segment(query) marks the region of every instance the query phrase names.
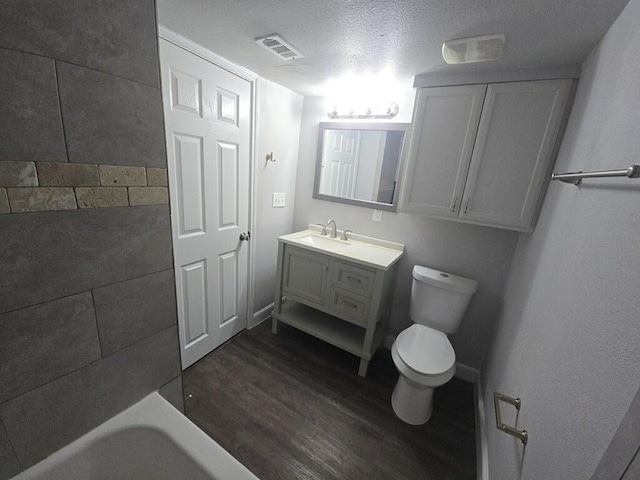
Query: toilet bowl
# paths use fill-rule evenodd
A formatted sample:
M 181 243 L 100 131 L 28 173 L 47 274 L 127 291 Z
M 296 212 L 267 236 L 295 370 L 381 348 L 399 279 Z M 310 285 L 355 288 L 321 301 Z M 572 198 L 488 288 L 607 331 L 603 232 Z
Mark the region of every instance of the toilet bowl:
M 447 334 L 457 331 L 471 299 L 478 287 L 477 281 L 417 265 L 412 270 L 413 279 L 409 315 L 414 324 L 399 334 L 392 346 L 392 357 L 399 373 L 399 378 L 393 390 L 391 401 L 394 412 L 401 420 L 413 425 L 420 425 L 426 423 L 432 415 L 434 389 L 448 382 L 454 375 L 456 367 L 456 356 Z
M 448 382 L 454 376 L 456 367 L 454 350 L 445 334 L 431 328 L 418 324 L 414 324 L 399 335 L 392 345 L 392 358 L 400 375 L 392 394 L 392 407 L 397 416 L 405 422 L 414 425 L 420 425 L 425 423 L 430 419 L 433 408 L 433 393 L 434 389 Z

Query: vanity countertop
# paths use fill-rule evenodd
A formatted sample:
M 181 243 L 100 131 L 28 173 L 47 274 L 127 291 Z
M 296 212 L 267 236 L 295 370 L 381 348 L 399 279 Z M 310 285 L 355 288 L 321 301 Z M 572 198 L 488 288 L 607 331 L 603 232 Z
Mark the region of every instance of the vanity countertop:
M 383 240 L 356 234 L 348 232 L 348 240 L 341 240 L 342 230 L 337 230 L 337 239 L 321 235 L 322 227 L 315 225 L 309 225 L 308 229 L 278 237 L 278 241 L 305 249 L 322 253 L 363 265 L 386 271 L 402 257 L 404 250 L 403 244 Z

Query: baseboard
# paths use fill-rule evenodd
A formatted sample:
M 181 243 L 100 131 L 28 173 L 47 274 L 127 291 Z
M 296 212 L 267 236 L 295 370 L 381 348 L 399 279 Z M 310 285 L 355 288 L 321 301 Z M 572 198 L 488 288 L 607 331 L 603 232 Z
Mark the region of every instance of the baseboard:
M 484 405 L 484 390 L 482 386 L 481 376 L 478 376 L 475 384 L 476 416 L 476 441 L 477 463 L 477 480 L 489 480 L 487 430 L 487 426 Z
M 248 324 L 246 328 L 251 329 L 255 327 L 264 321 L 270 318 L 274 306 L 273 302 L 253 314 L 253 316 L 248 320 Z
M 479 376 L 479 371 L 474 368 L 458 362 L 456 364 L 456 368 L 455 377 L 464 381 L 475 384 L 478 380 Z
M 393 344 L 396 338 L 396 336 L 395 335 L 388 334 L 385 338 L 382 345 L 383 345 L 383 347 L 389 350 L 391 350 Z

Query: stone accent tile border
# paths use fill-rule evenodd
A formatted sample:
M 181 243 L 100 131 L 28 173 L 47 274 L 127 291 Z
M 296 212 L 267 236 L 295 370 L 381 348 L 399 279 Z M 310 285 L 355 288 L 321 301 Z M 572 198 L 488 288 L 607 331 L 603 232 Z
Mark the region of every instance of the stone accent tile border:
M 77 187 L 75 191 L 79 208 L 95 208 L 129 206 L 127 191 L 127 187 Z
M 10 209 L 9 202 L 6 189 L 4 188 L 0 188 L 0 214 L 3 214 L 10 213 Z
M 100 183 L 101 186 L 147 186 L 147 175 L 145 167 L 125 166 L 99 165 Z
M 36 168 L 34 162 L 2 161 L 4 162 L 0 162 L 0 187 L 31 187 L 38 186 L 38 181 L 36 173 Z
M 146 205 L 151 205 L 168 204 L 168 187 L 129 187 L 129 203 L 131 206 Z
M 147 167 L 147 186 L 168 186 L 167 174 L 167 170 L 163 168 L 159 168 Z
M 7 188 L 11 212 L 16 213 L 58 210 L 71 210 L 76 209 L 76 199 L 72 188 L 64 187 L 32 187 L 28 188 Z
M 55 163 L 47 162 L 38 162 L 37 166 L 39 186 L 67 186 L 71 187 L 86 186 L 100 186 L 100 182 L 99 178 L 97 165 L 83 164 Z
M 101 208 L 169 204 L 167 174 L 167 169 L 162 168 L 43 162 L 0 162 L 0 214 L 92 208 Z

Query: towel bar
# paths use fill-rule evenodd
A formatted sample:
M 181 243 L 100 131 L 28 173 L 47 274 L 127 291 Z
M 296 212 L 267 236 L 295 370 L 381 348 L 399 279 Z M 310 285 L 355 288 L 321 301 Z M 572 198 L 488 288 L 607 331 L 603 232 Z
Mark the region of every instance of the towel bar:
M 582 178 L 617 177 L 640 178 L 640 165 L 632 165 L 626 169 L 591 172 L 582 172 L 558 174 L 552 174 L 551 180 L 559 180 L 568 183 L 572 183 L 577 186 L 580 185 Z

